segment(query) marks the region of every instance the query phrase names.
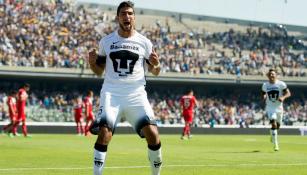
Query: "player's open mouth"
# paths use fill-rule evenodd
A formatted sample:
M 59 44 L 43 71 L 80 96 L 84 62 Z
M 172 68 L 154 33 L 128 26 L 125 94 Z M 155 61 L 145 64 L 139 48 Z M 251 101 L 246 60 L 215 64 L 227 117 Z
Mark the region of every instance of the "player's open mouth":
M 130 25 L 130 22 L 124 22 L 125 27 L 126 26 Z

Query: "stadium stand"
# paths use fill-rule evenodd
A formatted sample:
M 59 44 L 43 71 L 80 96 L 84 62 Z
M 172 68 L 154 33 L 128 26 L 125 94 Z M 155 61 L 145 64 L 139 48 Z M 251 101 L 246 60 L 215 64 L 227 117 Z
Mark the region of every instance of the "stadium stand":
M 268 67 L 278 67 L 284 76 L 306 77 L 306 47 L 304 41 L 290 34 L 285 27 L 278 25 L 263 27 L 239 27 L 232 25 L 206 23 L 206 25 L 188 20 L 177 21 L 172 18 L 140 15 L 140 25 L 137 29 L 149 38 L 157 45 L 161 60 L 163 72 L 185 72 L 193 74 L 209 74 L 256 75 L 262 75 Z M 98 8 L 90 9 L 83 5 L 77 6 L 59 1 L 51 2 L 32 1 L 6 1 L 1 5 L 2 27 L 0 31 L 1 38 L 0 43 L 0 64 L 4 66 L 49 67 L 76 68 L 83 69 L 89 68 L 85 60 L 87 50 L 97 46 L 97 41 L 104 35 L 109 33 L 115 28 L 114 13 L 102 12 Z
M 301 83 L 306 87 L 307 65 L 307 39 L 300 36 L 304 34 L 288 31 L 283 25 L 257 26 L 246 26 L 208 21 L 198 21 L 185 18 L 179 21 L 171 17 L 144 15 L 139 14 L 139 21 L 137 29 L 153 41 L 161 58 L 162 77 L 179 77 L 176 81 L 180 81 L 180 77 L 185 80 L 182 86 L 181 91 L 188 85 L 188 80 L 191 75 L 201 81 L 222 76 L 227 80 L 231 80 L 234 85 L 238 82 L 232 80 L 243 80 L 247 77 L 256 81 L 265 79 L 264 75 L 268 68 L 276 67 L 284 79 L 293 81 L 292 85 L 297 86 Z M 21 76 L 31 82 L 35 82 L 30 77 L 39 72 L 45 76 L 60 76 L 65 79 L 80 77 L 93 78 L 86 63 L 86 56 L 89 48 L 97 47 L 97 41 L 116 27 L 114 21 L 114 12 L 108 11 L 101 11 L 99 8 L 85 5 L 76 6 L 72 3 L 65 3 L 59 0 L 55 1 L 17 1 L 12 0 L 8 1 L 1 1 L 0 6 L 0 71 L 6 72 L 5 76 L 13 73 L 16 77 Z M 201 106 L 196 110 L 197 118 L 195 125 L 208 125 L 213 124 L 240 125 L 244 127 L 255 124 L 263 124 L 263 110 L 260 102 L 255 92 L 244 92 L 244 97 L 250 97 L 248 101 L 233 97 L 228 99 L 226 94 L 212 95 L 209 91 L 198 96 Z M 34 88 L 31 94 L 28 111 L 29 116 L 32 121 L 56 122 L 68 122 L 73 120 L 72 109 L 72 98 L 83 93 L 76 87 L 73 93 L 64 90 L 59 92 L 52 90 Z M 160 95 L 162 91 L 149 91 L 150 101 L 161 123 L 175 124 L 182 122 L 180 117 L 178 99 L 181 92 Z M 302 92 L 286 104 L 285 125 L 307 125 L 307 109 L 306 90 Z M 5 100 L 8 91 L 13 85 L 5 86 L 1 84 L 0 101 L 1 120 L 5 120 L 6 113 Z

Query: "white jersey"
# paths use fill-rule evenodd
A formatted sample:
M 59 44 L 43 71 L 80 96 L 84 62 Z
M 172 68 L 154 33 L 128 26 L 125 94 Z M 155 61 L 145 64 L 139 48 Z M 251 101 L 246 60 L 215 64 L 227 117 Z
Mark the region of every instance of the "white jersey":
M 262 85 L 262 91 L 266 93 L 267 97 L 266 100 L 266 111 L 269 112 L 283 112 L 283 106 L 282 102 L 278 101 L 279 97 L 283 96 L 283 90 L 287 89 L 287 85 L 282 81 L 278 80 L 273 84 L 272 84 L 269 82 L 267 82 Z
M 106 61 L 105 76 L 102 90 L 113 93 L 117 95 L 126 95 L 138 91 L 143 91 L 144 87 L 146 83 L 145 78 L 145 60 L 148 59 L 150 54 L 152 50 L 152 44 L 149 39 L 139 33 L 135 31 L 134 35 L 128 38 L 124 38 L 119 35 L 117 30 L 112 33 L 102 38 L 99 44 L 99 56 L 106 56 Z

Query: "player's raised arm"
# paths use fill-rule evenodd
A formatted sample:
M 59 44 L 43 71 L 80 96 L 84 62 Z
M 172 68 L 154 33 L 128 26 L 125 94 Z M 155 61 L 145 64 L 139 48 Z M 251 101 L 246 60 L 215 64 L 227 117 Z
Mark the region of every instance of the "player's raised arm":
M 148 67 L 148 71 L 152 73 L 152 74 L 156 76 L 159 75 L 161 69 L 160 67 L 160 63 L 158 54 L 156 53 L 154 49 L 152 49 L 152 53 L 149 55 L 148 64 L 149 62 Z
M 101 76 L 105 68 L 106 61 L 106 57 L 105 56 L 101 56 L 97 55 L 96 49 L 91 50 L 88 54 L 88 62 L 90 66 L 90 68 L 97 76 Z
M 285 99 L 290 97 L 291 95 L 291 93 L 289 89 L 287 88 L 283 90 L 283 96 L 279 97 L 278 101 L 279 100 L 281 102 L 283 102 Z

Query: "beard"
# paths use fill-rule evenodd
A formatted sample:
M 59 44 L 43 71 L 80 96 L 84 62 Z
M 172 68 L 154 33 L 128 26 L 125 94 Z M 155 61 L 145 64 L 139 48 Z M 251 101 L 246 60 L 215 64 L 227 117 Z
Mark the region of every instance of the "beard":
M 121 29 L 122 30 L 126 32 L 129 32 L 133 30 L 133 26 L 130 22 L 130 25 L 119 24 L 119 26 Z

